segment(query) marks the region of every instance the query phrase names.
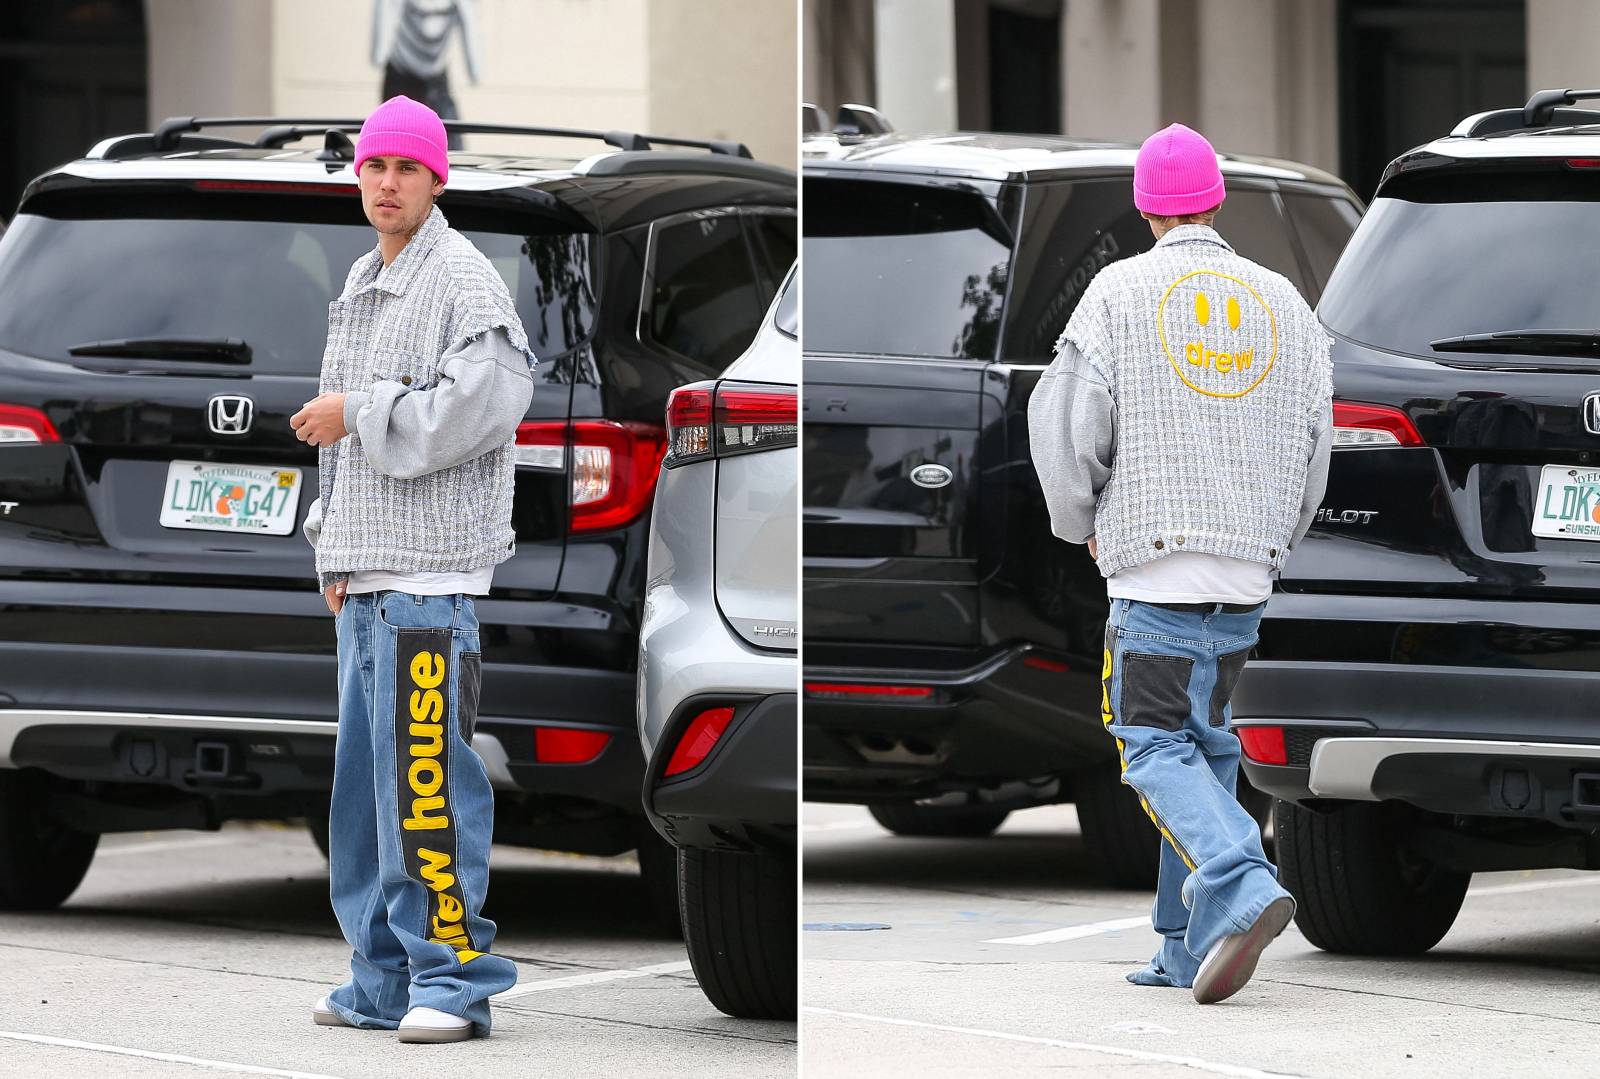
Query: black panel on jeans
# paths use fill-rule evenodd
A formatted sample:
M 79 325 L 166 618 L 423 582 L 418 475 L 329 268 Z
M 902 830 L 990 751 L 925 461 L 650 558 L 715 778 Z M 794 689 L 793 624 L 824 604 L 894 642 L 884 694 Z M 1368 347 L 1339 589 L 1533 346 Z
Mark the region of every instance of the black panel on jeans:
M 1251 649 L 1249 647 L 1220 656 L 1217 661 L 1217 678 L 1210 701 L 1209 722 L 1212 727 L 1220 727 L 1224 725 L 1224 712 L 1231 698 L 1232 693 L 1244 668 Z
M 1190 713 L 1188 686 L 1194 661 L 1188 658 L 1142 653 L 1124 653 L 1118 722 L 1129 725 L 1149 726 L 1175 732 L 1183 729 Z
M 460 658 L 458 677 L 460 693 L 459 702 L 459 727 L 461 738 L 470 744 L 473 736 L 479 708 L 482 652 L 462 652 Z

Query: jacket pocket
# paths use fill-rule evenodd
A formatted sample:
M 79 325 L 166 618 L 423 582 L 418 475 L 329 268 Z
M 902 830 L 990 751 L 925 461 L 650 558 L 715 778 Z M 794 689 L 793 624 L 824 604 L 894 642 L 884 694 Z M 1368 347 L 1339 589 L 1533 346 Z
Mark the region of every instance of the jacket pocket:
M 479 706 L 481 683 L 481 652 L 465 652 L 461 652 L 458 675 L 459 683 L 459 728 L 462 739 L 470 745 L 475 729 Z

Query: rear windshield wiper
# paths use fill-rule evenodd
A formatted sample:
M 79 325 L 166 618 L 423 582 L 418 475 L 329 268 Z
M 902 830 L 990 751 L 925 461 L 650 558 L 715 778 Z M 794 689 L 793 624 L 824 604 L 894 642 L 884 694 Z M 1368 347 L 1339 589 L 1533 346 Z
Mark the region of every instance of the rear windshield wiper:
M 1430 344 L 1436 352 L 1471 352 L 1516 353 L 1548 355 L 1600 355 L 1600 330 L 1527 329 L 1465 335 L 1434 340 Z
M 135 357 L 159 359 L 205 361 L 248 365 L 252 359 L 252 350 L 244 340 L 235 338 L 151 337 L 106 340 L 83 343 L 69 347 L 68 352 L 74 356 Z

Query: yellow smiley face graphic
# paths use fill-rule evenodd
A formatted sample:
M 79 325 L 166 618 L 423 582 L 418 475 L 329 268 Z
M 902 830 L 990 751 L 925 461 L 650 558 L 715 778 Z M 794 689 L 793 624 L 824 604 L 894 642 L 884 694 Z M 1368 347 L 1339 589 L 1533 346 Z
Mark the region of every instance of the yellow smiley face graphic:
M 1207 396 L 1229 398 L 1243 397 L 1262 383 L 1276 360 L 1278 340 L 1275 316 L 1260 295 L 1244 280 L 1214 271 L 1198 270 L 1182 276 L 1167 289 L 1158 307 L 1157 330 L 1164 352 L 1175 373 L 1188 388 Z

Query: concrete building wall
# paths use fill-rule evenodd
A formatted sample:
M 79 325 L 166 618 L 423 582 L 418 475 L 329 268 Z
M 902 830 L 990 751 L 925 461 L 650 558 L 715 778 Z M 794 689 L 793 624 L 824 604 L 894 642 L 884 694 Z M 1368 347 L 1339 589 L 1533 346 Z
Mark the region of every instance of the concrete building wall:
M 1590 89 L 1600 87 L 1600 5 L 1590 0 L 1527 0 L 1528 20 L 1528 92 L 1548 88 L 1579 88 Z M 1597 108 L 1597 103 L 1589 103 L 1586 107 Z
M 739 138 L 761 159 L 792 166 L 796 156 L 796 18 L 793 0 L 480 0 L 479 83 L 470 83 L 458 35 L 449 72 L 452 94 L 464 119 L 538 125 L 647 131 L 695 137 Z M 150 17 L 152 121 L 174 114 L 263 113 L 317 117 L 366 115 L 380 100 L 382 70 L 371 62 L 371 0 L 146 0 Z M 469 149 L 518 148 L 519 141 L 505 136 L 468 136 Z M 583 153 L 585 144 L 570 143 L 548 148 Z
M 272 34 L 273 0 L 238 0 L 222 4 L 212 0 L 145 0 L 148 53 L 148 114 L 151 126 L 170 116 L 252 115 L 271 108 L 273 67 Z
M 797 96 L 798 34 L 795 0 L 649 0 L 649 132 L 698 138 L 736 138 L 746 143 L 757 158 L 795 168 L 798 157 L 799 116 Z
M 872 102 L 898 130 L 949 130 L 957 127 L 957 96 L 954 0 L 876 0 L 876 63 L 878 101 Z

